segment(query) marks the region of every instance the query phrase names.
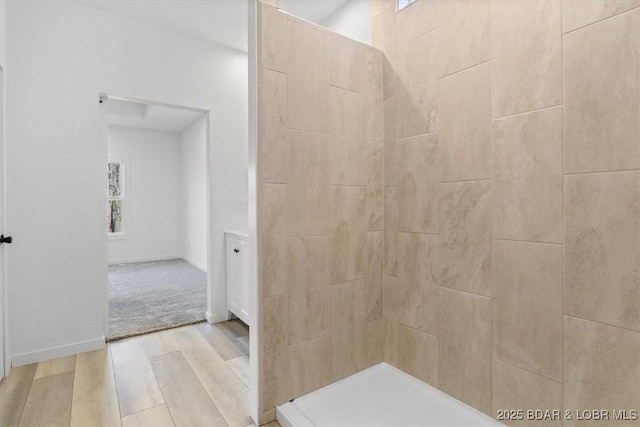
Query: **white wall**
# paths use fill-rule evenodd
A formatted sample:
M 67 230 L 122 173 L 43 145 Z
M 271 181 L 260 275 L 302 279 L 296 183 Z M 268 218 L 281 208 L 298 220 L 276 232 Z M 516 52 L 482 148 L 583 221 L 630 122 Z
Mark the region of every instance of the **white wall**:
M 125 236 L 110 238 L 108 242 L 108 263 L 132 262 L 181 257 L 183 245 L 182 155 L 181 135 L 177 133 L 148 130 L 114 126 L 109 126 L 108 137 L 108 156 L 110 160 L 119 160 L 125 163 L 125 203 L 124 216 Z M 200 142 L 204 151 L 204 137 Z
M 137 21 L 72 2 L 29 1 L 25 2 L 7 2 L 7 63 L 12 64 L 7 76 L 7 230 L 16 239 L 7 254 L 9 351 L 15 365 L 102 346 L 103 342 L 107 271 L 107 237 L 105 231 L 104 166 L 107 157 L 107 145 L 101 140 L 99 92 L 209 110 L 209 152 L 212 174 L 210 275 L 215 289 L 209 299 L 209 312 L 214 319 L 224 317 L 223 229 L 247 227 L 247 212 L 231 210 L 232 198 L 247 198 L 247 53 L 212 45 L 167 29 Z
M 5 235 L 4 210 L 4 169 L 3 165 L 4 157 L 4 148 L 5 136 L 4 132 L 5 112 L 5 79 L 4 74 L 6 70 L 6 23 L 5 19 L 6 15 L 6 2 L 0 2 L 0 66 L 2 69 L 2 76 L 0 79 L 0 176 L 0 229 Z M 3 279 L 4 275 L 4 264 L 5 252 L 3 247 L 0 251 L 0 381 L 8 372 L 10 359 L 4 355 L 6 351 L 5 342 L 6 337 L 5 333 L 7 310 L 6 287 Z
M 206 119 L 204 116 L 182 132 L 181 139 L 181 163 L 182 222 L 182 257 L 197 266 L 206 271 L 207 241 L 206 235 L 207 231 L 206 205 L 207 201 L 206 172 Z
M 358 41 L 371 45 L 372 39 L 371 0 L 350 0 L 342 6 L 322 22 L 319 24 L 337 33 Z

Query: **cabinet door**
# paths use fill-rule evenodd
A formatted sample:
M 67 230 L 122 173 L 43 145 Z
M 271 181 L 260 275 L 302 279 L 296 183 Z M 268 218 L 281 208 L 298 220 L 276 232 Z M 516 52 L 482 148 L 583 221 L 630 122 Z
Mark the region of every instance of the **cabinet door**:
M 247 241 L 241 239 L 240 244 L 240 249 L 239 266 L 241 278 L 240 287 L 240 314 L 237 315 L 248 325 L 251 317 L 249 307 L 250 307 L 249 276 L 249 263 L 247 247 Z
M 240 243 L 238 239 L 229 235 L 226 239 L 226 283 L 227 309 L 237 315 L 240 309 L 241 293 L 240 286 L 242 278 L 241 279 L 240 256 Z

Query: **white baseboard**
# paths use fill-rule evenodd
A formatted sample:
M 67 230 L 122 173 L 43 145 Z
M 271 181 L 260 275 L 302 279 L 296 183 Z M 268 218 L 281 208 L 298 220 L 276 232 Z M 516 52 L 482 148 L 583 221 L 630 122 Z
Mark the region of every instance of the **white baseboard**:
M 100 349 L 105 346 L 105 337 L 103 336 L 100 338 L 71 344 L 58 347 L 54 347 L 33 352 L 16 355 L 11 357 L 11 366 L 16 367 L 33 363 L 42 362 L 48 360 L 71 355 Z
M 178 259 L 183 259 L 182 255 L 168 255 L 164 256 L 157 256 L 149 257 L 131 258 L 123 259 L 109 260 L 108 263 L 110 265 L 120 264 L 145 262 L 160 261 Z
M 207 271 L 207 266 L 199 262 L 198 262 L 187 256 L 183 255 L 181 258 L 185 261 L 191 264 L 206 273 Z
M 226 321 L 230 319 L 229 313 L 228 312 L 222 313 L 215 313 L 213 314 L 207 311 L 205 315 L 208 323 L 212 324 L 221 322 Z

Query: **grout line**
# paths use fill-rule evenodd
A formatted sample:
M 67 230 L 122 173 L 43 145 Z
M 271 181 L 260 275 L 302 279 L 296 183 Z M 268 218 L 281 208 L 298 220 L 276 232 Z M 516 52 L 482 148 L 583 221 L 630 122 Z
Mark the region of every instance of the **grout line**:
M 584 172 L 580 172 L 564 173 L 565 176 L 570 176 L 591 175 L 601 174 L 616 173 L 621 173 L 636 172 L 640 171 L 640 169 L 636 168 L 637 169 L 622 169 L 616 170 L 600 171 Z
M 475 64 L 456 71 L 443 75 L 438 77 L 438 80 L 446 78 L 462 72 L 467 71 L 475 67 L 479 67 L 480 66 L 491 62 L 491 59 L 488 59 L 481 62 Z
M 330 83 L 328 88 L 332 88 L 346 91 L 350 93 L 355 94 L 362 96 L 366 96 L 369 94 L 362 92 L 356 91 L 356 90 L 343 87 L 336 84 Z
M 616 328 L 628 331 L 628 332 L 632 332 L 640 335 L 640 330 L 633 329 L 628 327 L 616 325 L 599 321 L 584 318 L 567 314 L 564 314 L 564 317 L 566 317 L 579 320 L 593 323 L 613 328 Z
M 524 240 L 510 239 L 493 237 L 492 240 L 508 242 L 521 243 L 535 244 L 550 245 L 559 246 L 563 246 L 563 243 L 550 242 L 534 241 L 528 240 Z
M 414 330 L 426 335 L 428 335 L 436 339 L 438 339 L 438 336 L 431 333 L 426 332 L 416 327 L 409 325 L 403 323 L 398 320 L 397 321 L 398 325 L 406 327 Z
M 403 142 L 407 140 L 416 138 L 424 136 L 428 136 L 431 135 L 436 134 L 440 131 L 436 130 L 420 134 L 403 137 L 397 137 L 395 141 L 397 143 Z
M 481 182 L 492 181 L 492 180 L 491 176 L 490 178 L 470 179 L 455 180 L 447 181 L 440 181 L 440 184 L 452 184 L 456 183 L 473 182 Z
M 288 127 L 285 127 L 285 131 L 289 132 L 290 131 L 301 133 L 313 134 L 314 135 L 325 136 L 330 137 L 332 136 L 330 130 L 328 133 L 324 133 L 313 131 L 303 129 L 299 129 L 290 127 L 286 126 Z
M 526 115 L 528 114 L 540 112 L 556 108 L 560 108 L 563 107 L 563 103 L 559 103 L 551 106 L 548 106 L 532 110 L 527 111 L 499 117 L 492 118 L 492 122 L 515 117 Z
M 438 236 L 441 234 L 438 232 L 426 232 L 414 231 L 396 230 L 396 233 L 415 234 L 425 235 L 434 236 Z
M 532 371 L 526 368 L 524 368 L 516 364 L 501 359 L 497 357 L 494 357 L 494 361 L 495 360 L 508 365 L 527 372 L 528 373 L 536 376 L 553 382 L 557 384 L 562 385 L 562 383 L 557 380 L 555 380 L 546 376 Z
M 332 187 L 350 187 L 363 188 L 367 188 L 368 184 L 336 184 L 330 183 L 332 184 L 328 184 Z
M 625 14 L 634 12 L 634 11 L 640 7 L 640 6 L 636 6 L 631 9 L 623 11 L 607 17 L 601 19 L 584 25 L 563 33 L 562 35 L 563 37 L 569 34 L 573 33 L 577 31 L 609 20 Z M 563 31 L 564 29 L 564 22 L 562 22 L 563 26 Z
M 273 72 L 287 76 L 288 73 L 285 71 L 277 70 L 271 67 L 263 65 L 260 65 L 258 66 L 264 70 L 267 70 Z
M 441 290 L 445 290 L 457 292 L 471 296 L 484 298 L 489 299 L 491 299 L 491 296 L 484 295 L 478 294 L 471 292 L 453 288 L 448 287 L 440 285 L 437 287 Z
M 398 44 L 397 39 L 397 20 L 396 22 L 396 55 L 398 50 L 404 47 L 433 32 L 438 28 L 436 27 L 435 27 L 428 31 L 419 35 L 415 36 L 409 40 L 403 43 Z M 413 4 L 412 2 L 409 6 Z

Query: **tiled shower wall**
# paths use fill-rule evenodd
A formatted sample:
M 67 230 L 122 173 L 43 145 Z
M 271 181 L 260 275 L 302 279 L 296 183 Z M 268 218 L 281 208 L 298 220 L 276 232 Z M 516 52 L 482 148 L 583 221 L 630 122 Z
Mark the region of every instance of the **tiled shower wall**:
M 379 50 L 337 35 L 317 26 L 290 16 L 267 4 L 258 3 L 258 93 L 259 265 L 261 304 L 261 330 L 260 403 L 261 423 L 273 419 L 275 406 L 381 361 L 383 357 L 382 265 L 384 236 L 383 167 L 382 54 Z
M 418 1 L 397 13 L 394 0 L 373 0 L 373 45 L 384 51 L 384 359 L 493 417 L 498 409 L 639 409 L 640 387 L 640 1 L 480 1 Z

